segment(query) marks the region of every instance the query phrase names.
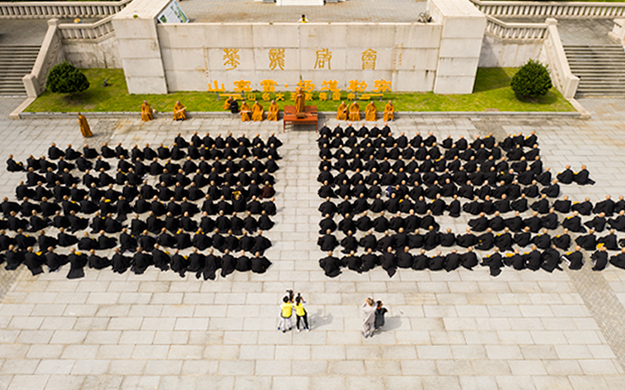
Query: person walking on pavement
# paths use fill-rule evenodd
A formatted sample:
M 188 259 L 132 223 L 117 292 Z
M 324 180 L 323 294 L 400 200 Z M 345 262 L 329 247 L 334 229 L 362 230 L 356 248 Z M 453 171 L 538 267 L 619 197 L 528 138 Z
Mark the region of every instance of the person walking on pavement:
M 288 295 L 283 297 L 283 302 L 281 305 L 280 319 L 280 324 L 278 328 L 280 330 L 284 333 L 288 330 L 292 329 L 292 313 L 293 305 Z M 288 325 L 288 329 L 287 328 Z
M 381 329 L 385 322 L 384 315 L 389 311 L 384 307 L 383 306 L 382 301 L 377 301 L 377 307 L 375 311 L 375 318 L 374 325 L 375 331 L 377 331 Z
M 374 328 L 375 318 L 375 314 L 376 308 L 375 308 L 373 299 L 369 297 L 365 301 L 362 306 L 363 322 L 363 331 L 362 333 L 365 338 L 369 337 L 373 334 Z
M 307 331 L 311 331 L 308 323 L 307 312 L 304 306 L 306 302 L 299 292 L 295 300 L 296 323 L 297 331 L 300 332 L 300 321 L 302 322 L 303 328 Z

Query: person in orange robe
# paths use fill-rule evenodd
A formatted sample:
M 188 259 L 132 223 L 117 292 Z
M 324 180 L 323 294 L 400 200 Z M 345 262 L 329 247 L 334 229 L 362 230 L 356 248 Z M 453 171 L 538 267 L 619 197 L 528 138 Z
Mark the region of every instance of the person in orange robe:
M 305 111 L 305 96 L 301 88 L 297 88 L 295 100 L 295 105 L 296 113 L 301 113 Z
M 372 101 L 368 103 L 368 104 L 365 111 L 365 119 L 366 121 L 375 122 L 377 118 L 377 109 L 373 101 Z
M 264 118 L 264 110 L 263 106 L 256 101 L 255 102 L 252 107 L 252 120 L 255 121 L 262 121 Z
M 144 100 L 142 105 L 141 106 L 141 120 L 145 122 L 150 121 L 153 119 L 153 114 L 152 110 L 150 106 L 146 100 Z
M 80 126 L 80 130 L 82 134 L 85 138 L 93 136 L 93 134 L 90 129 L 90 127 L 84 115 L 83 115 L 79 112 L 78 114 L 77 112 L 79 125 Z
M 347 106 L 343 100 L 339 106 L 337 110 L 337 120 L 347 120 Z
M 386 105 L 385 107 L 384 114 L 383 118 L 385 122 L 392 121 L 394 120 L 394 114 L 395 110 L 393 105 L 391 101 L 389 101 Z
M 270 121 L 277 121 L 278 119 L 279 108 L 277 104 L 272 99 L 267 116 L 267 120 Z
M 230 110 L 230 105 L 234 99 L 232 98 L 234 97 L 228 97 L 228 99 L 224 102 L 223 109 L 224 110 Z
M 186 114 L 186 110 L 184 106 L 178 101 L 177 101 L 174 107 L 174 111 L 173 116 L 174 120 L 180 121 L 181 120 L 185 120 L 187 119 Z
M 241 119 L 243 122 L 248 121 L 250 121 L 251 117 L 251 109 L 249 105 L 246 101 L 244 101 L 241 106 L 241 110 L 240 111 L 241 115 Z
M 350 105 L 349 110 L 349 120 L 352 121 L 360 121 L 360 108 L 357 102 L 355 101 Z

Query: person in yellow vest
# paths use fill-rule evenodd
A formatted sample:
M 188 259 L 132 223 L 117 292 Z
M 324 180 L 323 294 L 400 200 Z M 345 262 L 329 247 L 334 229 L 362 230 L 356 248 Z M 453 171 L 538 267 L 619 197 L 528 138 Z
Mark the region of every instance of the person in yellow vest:
M 85 138 L 93 136 L 93 134 L 90 129 L 90 127 L 85 116 L 78 112 L 77 114 L 81 133 Z
M 368 103 L 368 104 L 365 111 L 365 119 L 366 121 L 375 122 L 377 118 L 377 109 L 373 101 L 372 101 Z
M 355 101 L 350 105 L 349 110 L 349 120 L 352 121 L 360 121 L 360 108 L 357 102 Z
M 293 305 L 290 300 L 289 296 L 285 296 L 281 305 L 281 309 L 280 316 L 281 320 L 280 322 L 279 331 L 281 329 L 284 334 L 287 330 L 292 330 L 292 318 L 291 320 L 292 314 Z M 288 329 L 286 328 L 288 324 Z
M 251 109 L 249 105 L 246 101 L 244 101 L 241 106 L 241 111 L 240 109 L 241 116 L 241 120 L 245 122 L 246 121 L 250 121 L 251 117 Z
M 347 106 L 343 100 L 339 106 L 337 110 L 337 120 L 347 120 Z
M 223 108 L 223 110 L 230 110 L 230 106 L 233 101 L 234 101 L 233 97 L 230 96 L 224 103 Z
M 390 101 L 386 104 L 385 108 L 383 118 L 385 122 L 393 121 L 394 119 L 394 114 L 395 110 L 393 105 L 391 101 Z
M 142 105 L 141 106 L 141 120 L 145 122 L 150 121 L 153 119 L 153 114 L 152 110 L 150 106 L 146 100 L 144 100 Z
M 174 120 L 179 121 L 185 120 L 187 119 L 186 114 L 186 110 L 184 106 L 178 101 L 177 100 L 174 107 L 174 111 L 173 116 Z
M 275 100 L 272 100 L 269 109 L 267 116 L 267 120 L 270 121 L 276 121 L 278 120 L 279 108 L 277 104 L 276 105 Z
M 297 331 L 300 332 L 300 320 L 303 325 L 303 329 L 310 332 L 310 328 L 308 322 L 307 316 L 307 312 L 303 305 L 307 304 L 299 292 L 295 300 L 296 323 Z
M 252 107 L 252 120 L 255 121 L 262 121 L 264 118 L 264 110 L 263 106 L 256 101 L 255 102 Z

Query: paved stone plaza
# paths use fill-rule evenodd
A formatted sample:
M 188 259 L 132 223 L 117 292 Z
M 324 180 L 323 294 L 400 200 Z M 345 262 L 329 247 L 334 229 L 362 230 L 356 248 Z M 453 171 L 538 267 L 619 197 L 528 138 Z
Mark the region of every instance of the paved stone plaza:
M 323 255 L 315 245 L 318 227 L 318 153 L 313 132 L 293 131 L 278 135 L 284 142 L 276 175 L 277 205 L 276 226 L 267 233 L 274 246 L 265 254 L 274 264 L 265 275 L 237 273 L 206 282 L 152 269 L 140 276 L 87 269 L 85 279 L 66 280 L 67 265 L 59 273 L 31 276 L 27 270 L 20 273 L 0 305 L 0 390 L 142 389 L 480 389 L 625 389 L 625 326 L 625 271 L 612 268 L 594 274 L 587 265 L 582 271 L 545 272 L 515 271 L 506 267 L 498 278 L 490 277 L 487 268 L 441 272 L 401 270 L 391 279 L 380 269 L 360 275 L 346 270 L 337 279 L 326 279 L 317 262 Z M 591 120 L 528 118 L 456 118 L 434 117 L 400 119 L 391 126 L 395 133 L 434 132 L 439 138 L 493 134 L 501 139 L 509 132 L 538 132 L 542 159 L 556 172 L 569 163 L 576 169 L 586 163 L 596 184 L 591 187 L 563 186 L 563 192 L 577 201 L 588 195 L 595 202 L 606 196 L 625 194 L 625 104 L 617 100 L 586 100 L 581 103 L 594 115 Z M 95 136 L 90 145 L 172 142 L 177 131 L 189 136 L 194 132 L 268 134 L 281 131 L 281 123 L 243 123 L 234 119 L 192 119 L 182 123 L 163 118 L 142 125 L 137 119 L 90 120 Z M 29 154 L 44 155 L 50 143 L 82 145 L 76 118 L 57 120 L 0 120 L 2 162 L 11 153 L 23 161 Z M 307 297 L 312 329 L 311 333 L 277 332 L 278 302 L 287 288 L 302 292 Z M 369 339 L 362 339 L 359 306 L 368 295 L 384 301 L 390 311 L 384 331 Z M 1 196 L 14 196 L 13 189 L 23 175 L 6 173 L 3 166 L 0 175 Z M 468 218 L 464 214 L 456 220 L 442 216 L 441 227 L 463 232 Z M 2 115 L 17 102 L 7 99 Z

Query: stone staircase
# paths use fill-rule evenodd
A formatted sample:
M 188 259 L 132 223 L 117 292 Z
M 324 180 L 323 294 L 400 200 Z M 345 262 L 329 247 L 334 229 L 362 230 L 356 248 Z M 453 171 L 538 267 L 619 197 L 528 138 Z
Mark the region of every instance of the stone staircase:
M 22 77 L 30 73 L 36 60 L 40 47 L 36 45 L 0 45 L 0 96 L 25 96 L 27 94 L 22 81 Z
M 577 92 L 576 97 L 594 96 L 625 96 L 625 51 L 622 45 L 613 45 L 605 44 L 603 45 L 564 45 L 566 56 L 572 73 L 580 78 L 580 82 Z

